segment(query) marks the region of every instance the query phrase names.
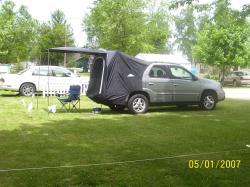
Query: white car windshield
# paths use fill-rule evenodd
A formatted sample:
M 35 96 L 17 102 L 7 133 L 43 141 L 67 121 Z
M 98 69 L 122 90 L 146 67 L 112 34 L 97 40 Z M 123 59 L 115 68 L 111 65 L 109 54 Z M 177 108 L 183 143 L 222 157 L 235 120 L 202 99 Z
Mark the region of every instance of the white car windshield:
M 25 69 L 20 71 L 19 73 L 18 71 L 18 75 L 20 75 L 24 73 L 30 69 L 30 67 L 29 67 Z

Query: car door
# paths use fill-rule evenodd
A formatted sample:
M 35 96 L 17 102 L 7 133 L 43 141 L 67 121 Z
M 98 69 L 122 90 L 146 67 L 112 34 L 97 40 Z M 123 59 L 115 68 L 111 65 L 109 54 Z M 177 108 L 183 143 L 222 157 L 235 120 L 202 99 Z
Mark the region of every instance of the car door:
M 173 100 L 173 84 L 171 79 L 170 78 L 169 72 L 167 66 L 165 65 L 154 65 L 150 67 L 146 73 L 144 85 L 144 89 L 150 96 L 150 102 L 153 103 L 157 103 L 172 102 Z
M 199 100 L 199 99 L 201 88 L 200 82 L 196 79 L 194 77 L 191 73 L 184 68 L 179 66 L 171 65 L 169 69 L 170 69 L 171 76 L 173 83 L 173 101 L 176 102 L 195 102 Z
M 235 72 L 231 72 L 229 75 L 224 78 L 224 82 L 227 83 L 228 83 L 232 84 L 234 80 L 235 80 L 239 79 L 236 77 L 238 77 Z
M 47 67 L 43 67 L 39 66 L 35 68 L 34 69 L 32 73 L 32 79 L 34 82 L 36 86 L 37 91 L 42 91 L 43 89 L 48 87 L 48 80 L 49 82 L 48 76 L 52 76 L 52 71 Z
M 50 86 L 53 87 L 53 86 L 56 87 L 69 87 L 71 85 L 76 84 L 80 84 L 77 81 L 76 77 L 72 75 L 74 74 L 68 70 L 64 68 L 53 68 L 52 71 L 53 76 L 51 77 L 50 82 Z

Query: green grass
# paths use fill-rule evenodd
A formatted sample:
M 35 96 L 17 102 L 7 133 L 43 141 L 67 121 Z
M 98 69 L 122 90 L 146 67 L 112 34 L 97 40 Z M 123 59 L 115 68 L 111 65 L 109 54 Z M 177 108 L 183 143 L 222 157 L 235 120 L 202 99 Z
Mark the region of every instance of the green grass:
M 0 169 L 87 164 L 152 158 L 188 154 L 193 154 L 227 150 L 246 149 L 246 144 L 250 144 L 250 101 L 227 100 L 218 104 L 216 110 L 207 112 L 199 110 L 195 107 L 184 109 L 179 109 L 172 107 L 151 108 L 147 114 L 139 115 L 132 115 L 125 111 L 121 113 L 113 113 L 104 106 L 102 114 L 94 115 L 90 112 L 94 106 L 99 106 L 85 97 L 81 98 L 81 113 L 66 113 L 62 111 L 47 115 L 47 100 L 41 97 L 33 98 L 19 97 L 14 93 L 2 91 L 0 97 L 0 143 Z M 112 165 L 73 168 L 4 172 L 0 172 L 0 186 L 16 186 L 20 187 L 37 186 L 158 186 L 248 186 L 250 182 L 250 149 L 244 151 L 185 157 L 153 161 Z M 188 161 L 193 159 L 220 160 L 230 160 L 234 159 L 241 160 L 240 169 L 188 169 Z M 35 108 L 32 113 L 28 113 L 26 109 L 21 102 L 22 98 L 27 103 L 32 101 Z M 50 96 L 50 104 L 56 104 L 60 106 L 56 99 Z M 38 109 L 35 107 L 38 100 Z
M 81 76 L 88 77 L 90 76 L 90 73 L 88 72 L 82 72 L 78 74 Z

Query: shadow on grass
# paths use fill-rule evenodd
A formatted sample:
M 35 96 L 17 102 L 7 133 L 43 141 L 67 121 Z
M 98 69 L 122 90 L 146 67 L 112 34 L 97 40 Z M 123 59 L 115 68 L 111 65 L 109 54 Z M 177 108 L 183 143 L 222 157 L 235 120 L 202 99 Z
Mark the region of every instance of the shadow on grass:
M 218 150 L 238 149 L 239 145 L 245 145 L 249 132 L 247 125 L 243 126 L 241 130 L 234 133 L 236 129 L 232 124 L 231 127 L 216 129 L 216 125 L 212 126 L 210 121 L 201 116 L 194 120 L 200 123 L 194 123 L 188 120 L 182 120 L 178 117 L 184 114 L 178 114 L 179 111 L 190 112 L 188 116 L 192 117 L 192 111 L 199 111 L 198 107 L 177 108 L 178 107 L 151 107 L 148 115 L 118 115 L 111 115 L 116 113 L 105 108 L 102 112 L 103 117 L 97 118 L 86 118 L 76 115 L 71 119 L 49 120 L 51 121 L 40 123 L 35 121 L 29 124 L 21 123 L 19 128 L 13 131 L 0 131 L 0 148 L 1 152 L 0 169 L 68 165 L 110 162 L 151 158 L 192 153 L 207 152 Z M 136 186 L 138 179 L 141 182 L 139 186 L 146 186 L 154 175 L 154 180 L 152 186 L 161 186 L 156 184 L 159 180 L 162 184 L 166 179 L 166 175 L 174 175 L 171 178 L 175 185 L 179 181 L 187 182 L 193 177 L 193 173 L 182 168 L 187 168 L 187 160 L 175 159 L 169 161 L 160 161 L 140 164 L 98 167 L 93 168 L 67 169 L 61 170 L 33 171 L 21 172 L 13 174 L 12 177 L 6 176 L 2 176 L 3 181 L 10 186 L 44 186 L 45 183 L 54 186 L 88 186 L 92 184 L 96 186 L 104 184 L 112 184 L 119 187 L 119 181 Z M 202 171 L 198 175 L 203 179 L 197 179 L 192 181 L 190 186 L 195 186 L 199 180 L 203 180 L 207 174 Z M 91 114 L 92 108 L 81 109 L 81 114 Z M 237 155 L 237 159 L 245 160 L 250 157 L 247 155 Z M 177 117 L 168 118 L 169 113 L 177 112 Z M 249 173 L 247 167 L 241 167 L 241 173 Z M 225 180 L 225 173 L 216 175 L 218 180 L 218 175 Z M 244 181 L 244 176 L 240 176 L 238 182 Z M 220 113 L 214 112 L 217 118 L 221 118 Z M 154 115 L 149 113 L 160 112 L 162 115 Z M 228 180 L 235 180 L 230 174 Z M 40 126 L 32 126 L 35 122 Z M 123 114 L 129 114 L 126 109 Z M 113 116 L 108 119 L 108 115 Z M 215 186 L 211 181 L 211 186 Z M 243 184 L 239 186 L 247 186 Z
M 150 107 L 147 113 L 156 113 L 173 112 L 179 112 L 177 111 L 183 112 L 198 111 L 202 111 L 198 106 L 176 107 L 178 106 L 162 106 L 158 107 L 154 106 L 152 107 Z M 58 108 L 56 113 L 80 113 L 93 114 L 92 110 L 94 109 L 92 108 L 86 108 L 78 110 L 68 110 L 68 111 L 64 109 L 60 108 Z M 129 114 L 134 115 L 126 108 L 125 110 L 121 111 L 114 111 L 107 108 L 102 108 L 101 113 L 98 115 L 111 115 L 118 114 L 116 115 L 123 114 Z M 45 108 L 44 111 L 47 111 Z M 142 115 L 144 115 L 143 113 Z
M 0 94 L 1 97 L 17 97 L 21 95 L 17 92 L 13 92 L 15 93 L 4 93 Z

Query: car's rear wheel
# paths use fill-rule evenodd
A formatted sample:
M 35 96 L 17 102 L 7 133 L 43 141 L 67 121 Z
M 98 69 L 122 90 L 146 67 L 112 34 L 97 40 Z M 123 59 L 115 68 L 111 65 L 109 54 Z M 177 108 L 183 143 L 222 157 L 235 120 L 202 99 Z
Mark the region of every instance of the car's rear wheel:
M 36 89 L 34 85 L 30 83 L 24 83 L 20 88 L 20 94 L 24 96 L 32 96 L 35 92 Z
M 128 107 L 129 111 L 135 114 L 141 114 L 147 112 L 149 103 L 149 101 L 147 97 L 141 94 L 135 94 L 137 95 L 133 95 L 129 100 L 128 103 Z
M 237 81 L 235 79 L 233 82 L 233 87 L 237 87 L 238 85 Z
M 200 103 L 202 109 L 207 110 L 212 110 L 216 107 L 217 99 L 216 94 L 214 92 L 210 91 L 206 92 L 202 95 L 201 101 L 201 105 Z
M 123 111 L 125 108 L 125 106 L 119 105 L 112 105 L 110 106 L 109 106 L 112 111 L 118 111 L 116 112 Z

